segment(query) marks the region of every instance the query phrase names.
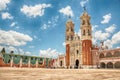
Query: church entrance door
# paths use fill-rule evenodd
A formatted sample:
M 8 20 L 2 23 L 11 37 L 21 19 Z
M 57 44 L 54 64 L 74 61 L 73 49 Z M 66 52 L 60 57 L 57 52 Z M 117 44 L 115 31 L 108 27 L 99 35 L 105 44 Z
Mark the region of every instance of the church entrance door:
M 79 60 L 77 59 L 75 64 L 75 68 L 78 69 L 79 65 Z

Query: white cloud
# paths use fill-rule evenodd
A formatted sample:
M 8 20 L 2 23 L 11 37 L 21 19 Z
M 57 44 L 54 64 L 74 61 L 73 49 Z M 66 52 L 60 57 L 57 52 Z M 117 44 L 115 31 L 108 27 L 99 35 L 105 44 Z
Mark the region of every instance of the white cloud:
M 23 49 L 18 49 L 18 53 L 23 54 L 25 53 Z
M 112 41 L 108 39 L 104 42 L 105 46 L 108 46 L 110 48 L 114 47 L 113 46 L 112 42 L 110 42 Z
M 36 46 L 29 46 L 29 48 L 34 48 Z
M 51 20 L 49 20 L 47 24 L 43 24 L 41 28 L 43 30 L 47 30 L 48 28 L 56 26 L 58 24 L 56 24 L 58 20 L 59 16 L 54 16 L 56 17 L 52 17 Z
M 35 34 L 33 37 L 34 39 L 38 39 L 38 38 Z
M 96 30 L 96 27 L 97 29 L 98 25 L 93 26 L 93 31 L 95 31 L 93 34 L 95 40 L 96 38 L 96 41 L 99 40 L 106 40 L 111 36 L 111 32 L 112 33 L 115 31 L 116 27 L 116 25 L 114 24 L 109 27 L 105 28 L 105 32 L 104 32 L 100 30 Z
M 0 51 L 4 48 L 6 49 L 4 50 L 8 53 L 10 53 L 10 51 L 14 51 L 16 54 L 17 49 L 15 47 L 11 46 L 0 46 Z
M 100 22 L 103 24 L 109 23 L 109 22 L 111 18 L 111 13 L 108 13 L 110 14 L 105 14 L 107 15 L 103 16 L 103 20 Z
M 115 31 L 116 27 L 116 25 L 114 24 L 112 25 L 104 30 L 106 30 L 106 32 L 113 33 Z
M 7 4 L 9 4 L 11 0 L 0 0 L 0 11 L 5 10 L 7 8 Z
M 17 46 L 21 46 L 26 44 L 26 42 L 31 41 L 32 41 L 32 38 L 28 35 L 11 30 L 9 31 L 0 30 L 0 44 L 8 45 Z
M 95 44 L 97 43 L 97 39 L 93 38 L 92 39 L 92 43 Z
M 98 28 L 98 25 L 93 25 L 92 27 L 92 31 L 96 31 L 96 28 Z
M 57 55 L 63 54 L 58 52 L 57 53 L 56 49 L 47 48 L 49 49 L 45 50 L 40 50 L 40 56 L 51 58 L 57 58 L 59 56 Z
M 95 39 L 100 40 L 105 40 L 111 35 L 109 33 L 103 32 L 100 30 L 98 31 L 96 31 L 94 35 Z
M 12 46 L 0 46 L 0 52 L 4 47 L 6 52 L 7 53 L 11 53 L 9 52 L 14 51 L 15 54 L 24 54 L 24 53 L 23 49 L 18 48 L 18 50 L 16 47 Z
M 26 16 L 30 17 L 34 17 L 34 18 L 38 16 L 43 16 L 44 14 L 45 8 L 51 7 L 51 4 L 40 4 L 33 6 L 29 6 L 25 5 L 21 8 L 21 12 L 23 12 Z
M 17 26 L 14 28 L 18 29 L 21 27 Z
M 13 27 L 16 25 L 16 22 L 12 22 L 10 26 Z
M 86 3 L 88 3 L 89 0 L 82 0 L 80 3 L 81 7 L 84 7 Z
M 46 24 L 42 24 L 44 25 L 40 28 L 43 30 L 45 30 L 50 27 L 50 26 Z
M 74 15 L 72 10 L 70 6 L 67 6 L 67 7 L 60 9 L 59 12 L 64 14 L 64 15 L 73 17 Z
M 64 41 L 62 44 L 65 48 L 66 44 Z
M 11 14 L 7 12 L 3 12 L 5 13 L 2 13 L 2 19 L 13 19 L 13 15 L 12 17 Z
M 113 38 L 109 39 L 108 38 L 105 42 L 104 40 L 104 44 L 110 48 L 114 47 L 113 46 L 113 45 L 118 44 L 120 44 L 120 40 L 119 35 L 120 37 L 120 31 L 116 33 L 111 37 Z
M 27 55 L 31 55 L 31 52 L 28 51 L 24 53 Z
M 120 43 L 120 31 L 118 32 L 112 36 L 112 44 L 116 44 Z
M 116 47 L 116 48 L 120 48 L 120 47 Z

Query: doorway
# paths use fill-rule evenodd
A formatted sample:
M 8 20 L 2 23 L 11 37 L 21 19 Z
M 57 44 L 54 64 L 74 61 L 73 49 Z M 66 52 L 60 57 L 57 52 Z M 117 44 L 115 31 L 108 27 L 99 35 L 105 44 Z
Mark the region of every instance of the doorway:
M 75 63 L 75 68 L 78 69 L 79 65 L 79 60 L 77 59 Z

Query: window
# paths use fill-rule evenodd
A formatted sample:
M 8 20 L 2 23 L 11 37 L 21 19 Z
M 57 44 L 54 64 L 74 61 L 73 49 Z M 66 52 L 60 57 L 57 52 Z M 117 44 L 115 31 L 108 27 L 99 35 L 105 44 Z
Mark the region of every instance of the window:
M 73 31 L 72 27 L 71 26 L 71 31 Z
M 77 50 L 77 54 L 79 54 L 79 50 Z
M 90 25 L 89 19 L 88 21 L 87 19 L 87 24 Z
M 85 23 L 85 20 L 83 20 L 82 25 L 86 24 Z
M 88 35 L 91 35 L 89 29 L 88 31 Z
M 83 35 L 85 35 L 85 30 L 83 30 Z
M 71 40 L 73 40 L 73 36 L 71 36 Z

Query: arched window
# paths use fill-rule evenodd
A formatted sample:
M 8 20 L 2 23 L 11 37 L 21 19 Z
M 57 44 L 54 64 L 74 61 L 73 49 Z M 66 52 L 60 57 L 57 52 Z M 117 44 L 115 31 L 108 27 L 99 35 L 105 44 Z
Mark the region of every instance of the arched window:
M 71 31 L 73 31 L 73 28 L 71 26 Z
M 88 35 L 92 35 L 91 34 L 89 30 L 88 28 Z
M 71 40 L 73 40 L 73 36 L 71 34 Z
M 101 68 L 105 68 L 106 64 L 103 62 L 101 62 L 100 65 Z
M 86 24 L 85 23 L 85 20 L 83 20 L 82 25 Z
M 119 51 L 115 51 L 114 53 L 114 57 L 120 57 L 120 52 Z
M 75 51 L 78 53 L 76 54 L 79 54 L 79 50 Z
M 67 36 L 66 40 L 69 40 L 69 36 Z
M 116 62 L 115 64 L 115 68 L 120 68 L 120 62 Z
M 104 58 L 104 54 L 102 53 L 101 52 L 99 58 Z
M 83 35 L 85 35 L 85 30 L 83 30 Z
M 108 62 L 107 64 L 107 68 L 113 68 L 113 63 L 112 62 Z
M 62 61 L 60 61 L 60 65 L 62 68 Z
M 112 53 L 108 52 L 106 55 L 106 57 L 112 57 Z

